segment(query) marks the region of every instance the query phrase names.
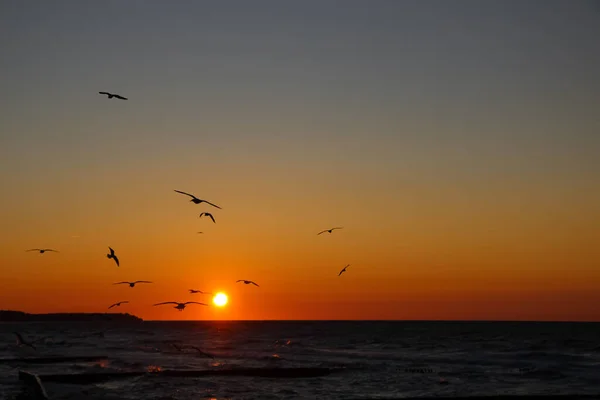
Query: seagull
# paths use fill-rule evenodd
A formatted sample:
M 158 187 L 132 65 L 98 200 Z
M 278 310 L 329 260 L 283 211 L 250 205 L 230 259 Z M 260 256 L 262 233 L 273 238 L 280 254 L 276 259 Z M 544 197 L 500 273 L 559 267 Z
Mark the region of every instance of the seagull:
M 123 301 L 115 303 L 109 307 L 107 308 L 110 309 L 114 307 L 118 307 L 122 304 L 129 303 L 129 301 Z
M 117 94 L 113 94 L 108 92 L 99 92 L 99 94 L 107 95 L 108 99 L 112 99 L 114 97 L 118 99 L 125 100 L 129 100 L 125 97 L 121 96 Z
M 114 283 L 114 285 L 123 284 L 128 284 L 132 289 L 136 284 L 141 283 L 152 283 L 154 282 L 146 281 L 136 281 L 132 282 L 122 281 L 124 282 L 120 282 Z
M 37 251 L 41 254 L 45 253 L 46 252 L 58 252 L 57 250 L 51 249 L 40 249 L 37 248 L 33 249 L 25 250 L 28 252 L 33 251 Z
M 346 272 L 346 269 L 351 265 L 350 264 L 346 265 L 339 273 L 338 276 L 339 276 L 344 272 Z
M 214 218 L 212 214 L 207 212 L 203 212 L 199 215 L 199 219 L 200 218 L 205 215 L 206 216 L 210 217 L 212 219 L 213 223 L 216 223 Z
M 186 307 L 187 304 L 197 304 L 207 306 L 207 304 L 191 301 L 189 302 L 182 303 L 176 302 L 165 302 L 154 304 L 154 306 L 162 305 L 167 304 L 176 304 L 176 306 L 174 308 L 178 309 L 179 311 L 183 311 Z
M 195 346 L 191 346 L 189 347 L 195 349 L 198 353 L 204 356 L 209 358 L 214 359 L 214 356 L 210 354 L 205 352 L 199 348 Z
M 195 204 L 199 204 L 203 202 L 204 202 L 219 209 L 221 209 L 222 208 L 208 201 L 200 199 L 193 195 L 182 191 L 176 190 L 174 190 L 175 192 L 186 195 L 192 197 L 192 198 L 193 199 L 189 200 Z
M 197 234 L 203 234 L 205 232 L 197 232 Z
M 116 255 L 115 254 L 114 250 L 110 247 L 109 246 L 110 254 L 107 254 L 107 258 L 112 259 L 110 258 L 114 259 L 114 260 L 118 267 L 119 265 L 119 261 Z
M 324 230 L 318 233 L 317 235 L 319 235 L 326 232 L 332 233 L 333 230 L 339 229 L 343 229 L 343 227 L 335 227 L 333 228 Z
M 17 340 L 16 342 L 18 347 L 26 346 L 31 348 L 34 350 L 36 350 L 36 348 L 32 343 L 25 341 L 21 335 L 21 334 L 17 332 L 13 332 L 16 336 Z
M 237 281 L 236 282 L 236 283 L 243 282 L 245 284 L 252 284 L 258 287 L 259 287 L 259 285 L 252 281 L 248 280 L 239 280 Z
M 206 294 L 210 295 L 213 293 L 206 292 L 200 291 L 202 290 L 189 289 L 189 293 L 192 294 L 200 293 L 201 294 Z
M 178 351 L 181 352 L 183 352 L 183 349 L 175 343 L 170 344 Z

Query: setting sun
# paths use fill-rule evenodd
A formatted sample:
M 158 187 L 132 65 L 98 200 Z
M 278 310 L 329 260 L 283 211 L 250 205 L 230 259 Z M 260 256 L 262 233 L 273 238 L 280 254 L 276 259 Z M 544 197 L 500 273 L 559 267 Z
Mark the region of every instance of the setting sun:
M 226 294 L 221 292 L 219 293 L 217 293 L 213 298 L 213 302 L 216 306 L 221 307 L 225 306 L 227 304 L 228 300 L 228 298 Z

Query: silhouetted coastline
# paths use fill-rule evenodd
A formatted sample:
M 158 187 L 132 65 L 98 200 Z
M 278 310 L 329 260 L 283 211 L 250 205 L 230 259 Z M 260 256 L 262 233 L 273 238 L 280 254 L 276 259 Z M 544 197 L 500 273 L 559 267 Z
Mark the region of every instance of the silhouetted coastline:
M 32 314 L 19 311 L 5 310 L 0 310 L 0 322 L 49 322 L 62 321 L 83 322 L 98 321 L 131 322 L 139 322 L 143 321 L 141 318 L 127 313 L 54 313 Z

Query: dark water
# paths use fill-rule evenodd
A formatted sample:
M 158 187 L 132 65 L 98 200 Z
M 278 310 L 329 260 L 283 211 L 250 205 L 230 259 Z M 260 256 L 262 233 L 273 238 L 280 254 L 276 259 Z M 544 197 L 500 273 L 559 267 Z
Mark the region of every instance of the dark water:
M 243 367 L 333 367 L 341 370 L 323 378 L 293 379 L 277 379 L 246 377 L 213 377 L 189 378 L 140 377 L 93 385 L 45 384 L 52 399 L 273 399 L 332 399 L 393 398 L 423 396 L 455 396 L 509 394 L 600 394 L 600 324 L 582 323 L 390 322 L 144 322 L 132 325 L 71 323 L 65 324 L 30 323 L 24 324 L 0 323 L 0 357 L 105 354 L 111 358 L 106 362 L 38 366 L 28 365 L 22 368 L 37 373 L 113 371 L 138 371 L 159 369 L 199 369 Z M 22 389 L 17 379 L 18 368 L 0 364 L 0 399 L 16 399 Z M 21 332 L 27 340 L 49 337 L 37 343 L 38 351 L 15 347 L 14 330 Z M 197 346 L 214 355 L 216 359 L 202 358 L 194 349 L 179 353 L 171 344 Z M 104 331 L 104 337 L 94 335 Z

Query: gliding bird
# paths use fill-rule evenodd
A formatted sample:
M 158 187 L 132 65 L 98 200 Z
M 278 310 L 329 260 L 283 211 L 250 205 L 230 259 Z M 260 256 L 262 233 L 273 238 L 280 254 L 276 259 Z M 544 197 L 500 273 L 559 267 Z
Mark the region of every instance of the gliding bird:
M 189 200 L 195 204 L 199 204 L 203 202 L 204 202 L 219 209 L 221 209 L 222 208 L 208 201 L 200 199 L 193 195 L 182 191 L 176 190 L 174 190 L 175 192 L 189 196 L 193 199 Z
M 107 308 L 110 309 L 114 307 L 118 307 L 122 304 L 129 303 L 129 301 L 123 301 L 115 303 L 109 307 Z
M 346 269 L 351 265 L 350 264 L 346 265 L 339 273 L 338 276 L 339 276 L 344 272 L 346 272 Z
M 201 294 L 206 294 L 210 295 L 213 293 L 206 292 L 200 291 L 202 290 L 189 289 L 189 293 L 192 294 L 200 293 Z
M 113 94 L 108 92 L 99 92 L 99 94 L 102 94 L 107 95 L 108 99 L 112 99 L 113 97 L 118 99 L 125 100 L 129 100 L 125 97 L 121 96 L 117 94 Z
M 41 254 L 45 253 L 46 252 L 58 252 L 57 250 L 51 249 L 41 249 L 35 248 L 37 249 L 33 249 L 25 250 L 28 252 L 33 251 L 37 251 Z
M 167 304 L 175 304 L 177 305 L 173 308 L 180 310 L 178 311 L 183 311 L 186 307 L 187 304 L 197 304 L 207 306 L 207 304 L 191 301 L 183 303 L 175 302 L 165 302 L 154 304 L 154 306 L 162 305 Z
M 124 282 L 118 282 L 113 284 L 113 285 L 124 284 L 128 284 L 132 289 L 136 284 L 141 283 L 153 283 L 149 281 L 136 281 L 132 282 L 122 281 Z
M 19 347 L 26 346 L 31 348 L 36 351 L 36 347 L 31 343 L 24 340 L 20 333 L 16 332 L 12 332 L 16 335 L 17 341 L 17 346 Z
M 335 227 L 333 228 L 324 230 L 318 233 L 317 235 L 319 235 L 326 232 L 332 233 L 333 230 L 339 229 L 343 229 L 343 227 Z
M 236 282 L 236 283 L 243 282 L 245 284 L 252 284 L 258 287 L 259 287 L 259 285 L 252 281 L 248 280 L 239 280 L 237 281 Z

